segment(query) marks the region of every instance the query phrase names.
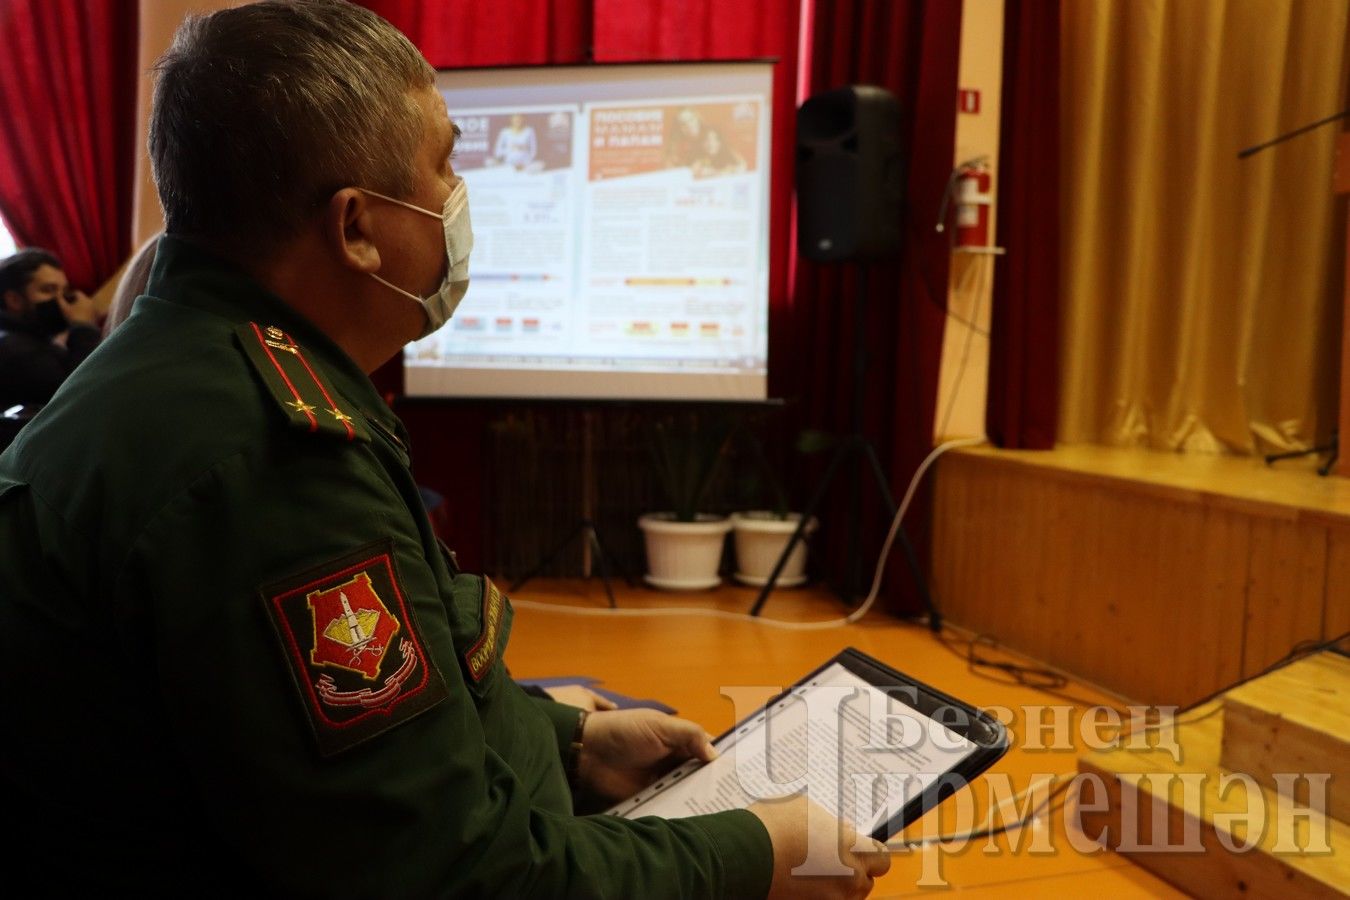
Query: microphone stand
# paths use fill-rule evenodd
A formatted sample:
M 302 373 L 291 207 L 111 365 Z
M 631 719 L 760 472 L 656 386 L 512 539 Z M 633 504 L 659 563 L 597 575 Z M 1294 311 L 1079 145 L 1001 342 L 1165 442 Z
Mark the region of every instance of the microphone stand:
M 1350 117 L 1350 108 L 1296 128 L 1269 140 L 1250 146 L 1239 151 L 1237 155 L 1239 159 L 1245 159 L 1264 150 L 1331 123 Z M 1305 450 L 1268 454 L 1264 458 L 1267 465 L 1286 459 L 1329 452 L 1330 456 L 1317 470 L 1320 476 L 1329 475 L 1339 455 L 1339 444 L 1337 430 L 1333 430 L 1329 442 L 1325 445 L 1313 447 Z
M 1350 108 L 1291 130 L 1274 138 L 1240 150 L 1237 155 L 1239 159 L 1245 159 L 1268 148 L 1284 142 L 1305 133 L 1350 116 Z

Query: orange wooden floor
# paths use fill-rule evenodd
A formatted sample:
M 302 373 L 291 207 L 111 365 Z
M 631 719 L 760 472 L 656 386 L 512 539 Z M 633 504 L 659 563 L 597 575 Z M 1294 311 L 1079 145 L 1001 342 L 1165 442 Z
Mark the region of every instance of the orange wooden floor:
M 1024 686 L 998 683 L 968 672 L 966 662 L 922 628 L 875 613 L 859 624 L 820 631 L 787 631 L 745 621 L 694 617 L 609 617 L 602 585 L 596 580 L 532 581 L 512 598 L 518 601 L 507 661 L 518 678 L 584 675 L 601 678 L 605 687 L 632 696 L 660 698 L 716 735 L 734 723 L 732 703 L 718 694 L 722 686 L 781 685 L 791 682 L 846 646 L 854 646 L 927 683 L 978 706 L 1004 706 L 1015 711 L 1013 749 L 986 775 L 1007 780 L 1018 793 L 1052 774 L 1073 774 L 1079 740 L 1077 727 L 1067 729 L 1073 744 L 1059 749 L 1029 749 L 1022 724 L 1023 707 L 1065 704 L 1064 700 Z M 1043 818 L 1033 829 L 1051 829 L 1034 843 L 1035 831 L 1026 829 L 972 842 L 960 853 L 933 850 L 896 853 L 890 873 L 878 882 L 873 898 L 899 897 L 948 891 L 975 897 L 1177 897 L 1183 894 L 1111 851 L 1084 853 L 1072 848 L 1063 812 Z M 745 612 L 757 596 L 752 589 L 728 586 L 713 592 L 680 594 L 618 588 L 618 605 L 626 610 L 680 607 Z M 812 589 L 775 592 L 765 610 L 765 617 L 802 621 L 838 618 L 844 611 L 829 592 Z M 943 835 L 980 826 L 987 811 L 988 781 L 978 781 L 964 804 L 976 821 L 958 822 L 957 798 L 952 798 L 909 829 L 906 837 L 920 838 L 925 827 Z M 1121 707 L 1121 701 L 1075 683 L 1064 690 L 1079 699 Z M 599 615 L 578 616 L 536 607 L 582 607 Z M 1039 743 L 1055 743 L 1046 728 Z M 1051 712 L 1031 713 L 1051 722 Z

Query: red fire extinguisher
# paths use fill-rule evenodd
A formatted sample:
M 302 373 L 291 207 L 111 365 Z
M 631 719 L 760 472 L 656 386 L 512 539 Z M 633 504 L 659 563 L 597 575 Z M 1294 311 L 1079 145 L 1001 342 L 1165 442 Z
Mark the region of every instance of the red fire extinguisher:
M 942 205 L 936 230 L 940 232 L 946 231 L 949 202 L 954 209 L 953 249 L 960 252 L 997 253 L 997 249 L 991 247 L 990 225 L 992 201 L 991 180 L 987 158 L 981 157 L 960 164 L 953 171 Z
M 955 184 L 955 246 L 960 247 L 987 247 L 990 242 L 989 226 L 992 197 L 990 192 L 991 175 L 983 165 L 976 168 L 967 168 L 960 171 Z

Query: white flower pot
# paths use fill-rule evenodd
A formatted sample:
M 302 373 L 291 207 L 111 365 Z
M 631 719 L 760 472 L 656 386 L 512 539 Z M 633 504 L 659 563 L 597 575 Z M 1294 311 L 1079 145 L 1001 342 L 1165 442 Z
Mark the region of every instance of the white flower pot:
M 773 569 L 801 519 L 801 514 L 791 513 L 783 518 L 765 510 L 732 514 L 731 521 L 734 531 L 737 566 L 735 576 L 738 581 L 758 587 L 766 584 Z M 806 581 L 805 564 L 807 553 L 807 540 L 817 529 L 818 521 L 813 517 L 806 525 L 803 538 L 793 549 L 777 579 L 776 587 L 798 586 Z
M 700 514 L 694 522 L 677 522 L 672 513 L 652 513 L 640 517 L 638 524 L 644 534 L 649 570 L 646 581 L 654 587 L 673 590 L 703 590 L 718 586 L 722 582 L 718 574 L 726 535 L 731 528 L 731 521 L 725 517 Z

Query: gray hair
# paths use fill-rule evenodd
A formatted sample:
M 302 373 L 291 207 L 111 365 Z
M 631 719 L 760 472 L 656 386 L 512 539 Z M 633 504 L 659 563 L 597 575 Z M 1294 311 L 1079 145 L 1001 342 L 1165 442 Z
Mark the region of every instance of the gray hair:
M 269 0 L 186 19 L 158 64 L 148 148 L 168 233 L 196 238 L 222 250 L 267 255 L 279 242 L 294 236 L 335 191 L 348 186 L 366 187 L 396 197 L 407 197 L 414 189 L 413 159 L 423 133 L 422 113 L 409 92 L 433 85 L 434 71 L 406 37 L 376 14 L 344 0 Z

